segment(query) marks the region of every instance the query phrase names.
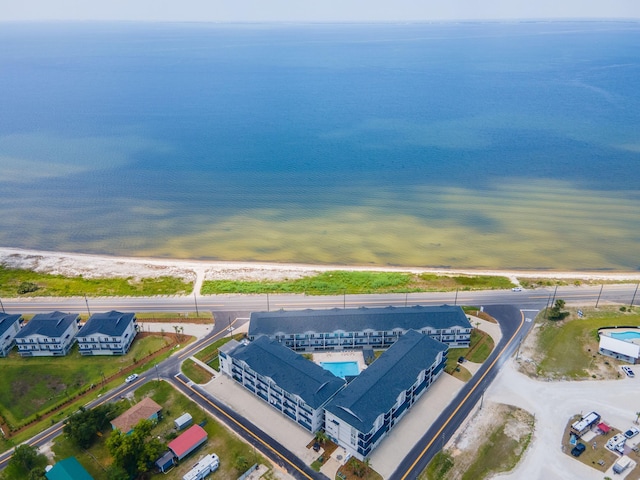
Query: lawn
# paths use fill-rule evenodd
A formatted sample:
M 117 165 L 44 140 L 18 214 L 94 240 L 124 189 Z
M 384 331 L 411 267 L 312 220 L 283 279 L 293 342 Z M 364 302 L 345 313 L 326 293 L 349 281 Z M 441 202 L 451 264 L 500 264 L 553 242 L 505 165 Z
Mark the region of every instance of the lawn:
M 235 281 L 227 280 L 205 281 L 202 290 L 203 294 L 241 293 L 248 294 L 285 293 L 295 293 L 311 295 L 331 295 L 354 294 L 387 293 L 406 293 L 426 291 L 443 291 L 493 289 L 506 289 L 514 286 L 507 277 L 483 276 L 449 276 L 392 272 L 334 271 L 329 271 L 306 277 L 278 282 L 268 281 Z
M 99 385 L 139 360 L 169 344 L 170 338 L 153 335 L 149 335 L 135 340 L 128 355 L 113 357 L 92 356 L 82 357 L 76 345 L 66 357 L 39 357 L 23 358 L 14 352 L 2 359 L 3 371 L 3 380 L 0 384 L 0 412 L 9 424 L 17 427 L 65 402 L 87 388 L 92 384 Z
M 476 363 L 482 363 L 488 358 L 494 347 L 494 341 L 487 333 L 473 328 L 471 335 L 470 348 L 452 348 L 448 350 L 447 363 L 445 367 L 445 372 L 450 374 L 461 380 L 466 381 L 471 378 L 471 374 L 463 367 L 459 366 L 458 361 L 459 357 L 464 357 L 468 361 Z
M 197 352 L 194 356 L 198 359 L 207 364 L 209 364 L 218 357 L 218 349 L 232 339 L 239 341 L 243 339 L 245 335 L 243 334 L 236 334 L 231 337 L 225 337 L 220 339 L 208 346 Z
M 136 279 L 132 277 L 126 278 L 100 278 L 90 279 L 82 277 L 68 277 L 43 273 L 20 269 L 9 269 L 0 265 L 0 297 L 66 296 L 145 296 L 190 294 L 193 289 L 193 284 L 176 277 L 165 276 L 156 278 L 148 278 Z M 34 290 L 20 295 L 19 291 L 24 291 L 25 285 L 27 290 Z
M 189 378 L 189 379 L 198 384 L 204 384 L 208 382 L 213 378 L 210 372 L 206 370 L 201 366 L 197 364 L 191 359 L 186 359 L 182 364 L 181 369 L 183 374 Z
M 621 312 L 616 306 L 597 309 L 582 308 L 585 317 L 579 318 L 576 314 L 575 309 L 565 308 L 571 314 L 564 320 L 555 322 L 546 320 L 539 315 L 536 346 L 537 368 L 537 375 L 552 378 L 560 378 L 583 379 L 591 377 L 600 378 L 615 376 L 619 373 L 615 367 L 618 363 L 613 359 L 598 354 L 598 329 L 602 327 L 619 325 L 640 326 L 640 315 L 637 308 L 632 311 Z

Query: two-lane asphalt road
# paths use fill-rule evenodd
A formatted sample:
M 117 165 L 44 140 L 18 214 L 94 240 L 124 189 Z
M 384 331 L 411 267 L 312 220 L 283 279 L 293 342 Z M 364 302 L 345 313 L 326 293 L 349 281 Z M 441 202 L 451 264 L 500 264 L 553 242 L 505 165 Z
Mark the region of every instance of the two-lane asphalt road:
M 508 304 L 517 305 L 521 308 L 535 308 L 552 302 L 554 298 L 562 298 L 569 305 L 594 306 L 608 302 L 623 304 L 640 303 L 640 292 L 637 284 L 608 284 L 599 286 L 563 286 L 556 289 L 551 287 L 517 292 L 498 290 L 443 292 L 426 292 L 402 294 L 370 294 L 327 296 L 308 296 L 303 294 L 253 295 L 204 295 L 141 297 L 107 297 L 87 298 L 81 297 L 59 298 L 38 297 L 28 298 L 2 298 L 2 305 L 7 313 L 36 313 L 56 310 L 76 312 L 117 310 L 142 312 L 149 311 L 175 311 L 179 312 L 201 310 L 224 312 L 229 311 L 263 311 L 283 309 L 381 307 L 391 305 L 397 306 L 454 304 L 479 306 Z

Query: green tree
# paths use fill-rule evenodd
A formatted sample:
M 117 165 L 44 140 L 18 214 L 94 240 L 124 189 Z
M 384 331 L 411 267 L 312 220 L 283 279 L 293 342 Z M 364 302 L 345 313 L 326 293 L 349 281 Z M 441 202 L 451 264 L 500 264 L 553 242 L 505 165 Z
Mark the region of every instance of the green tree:
M 38 453 L 37 447 L 24 444 L 15 448 L 14 452 L 5 469 L 2 476 L 3 480 L 38 480 L 44 477 L 44 469 L 48 462 L 45 455 Z
M 553 321 L 562 320 L 568 316 L 569 312 L 561 310 L 565 307 L 565 301 L 561 299 L 556 299 L 554 306 L 549 309 L 548 314 L 548 318 Z
M 315 434 L 315 441 L 322 445 L 324 445 L 326 441 L 330 440 L 329 439 L 328 435 L 322 430 L 318 430 Z
M 235 468 L 238 472 L 243 473 L 250 467 L 249 462 L 246 457 L 242 456 L 243 455 L 238 455 L 235 460 L 234 464 Z
M 130 477 L 135 477 L 142 473 L 149 471 L 152 467 L 154 462 L 166 448 L 166 444 L 157 438 L 151 436 L 151 431 L 153 427 L 153 423 L 149 420 L 141 420 L 134 428 L 132 432 L 128 434 L 123 433 L 119 430 L 113 431 L 106 443 L 108 449 L 114 460 L 114 464 L 123 469 Z
M 106 476 L 107 480 L 131 480 L 129 475 L 121 466 L 111 464 L 106 470 Z
M 117 407 L 113 404 L 105 404 L 91 409 L 86 409 L 82 406 L 79 411 L 68 418 L 63 429 L 64 434 L 74 443 L 78 446 L 84 449 L 88 449 L 93 444 L 97 438 L 97 433 L 103 431 L 108 427 L 111 420 L 116 417 Z

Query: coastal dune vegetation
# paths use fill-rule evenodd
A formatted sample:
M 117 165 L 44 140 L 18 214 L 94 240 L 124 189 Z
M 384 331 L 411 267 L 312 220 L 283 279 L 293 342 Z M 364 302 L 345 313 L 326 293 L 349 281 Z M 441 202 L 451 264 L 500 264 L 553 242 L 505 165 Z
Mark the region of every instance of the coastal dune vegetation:
M 347 271 L 336 270 L 316 274 L 297 279 L 278 281 L 247 281 L 219 280 L 205 281 L 202 290 L 202 294 L 244 293 L 248 294 L 273 293 L 295 293 L 311 295 L 330 295 L 384 293 L 405 293 L 429 291 L 442 291 L 484 289 L 503 289 L 510 288 L 515 285 L 506 277 L 484 275 L 472 276 L 449 276 L 423 273 L 421 274 L 394 272 L 381 272 Z
M 169 276 L 162 276 L 154 278 L 115 277 L 111 278 L 86 278 L 82 276 L 65 276 L 57 274 L 42 273 L 24 269 L 14 269 L 0 266 L 0 296 L 6 297 L 25 296 L 79 296 L 83 295 L 92 296 L 142 296 L 190 294 L 193 289 L 193 284 L 177 277 Z

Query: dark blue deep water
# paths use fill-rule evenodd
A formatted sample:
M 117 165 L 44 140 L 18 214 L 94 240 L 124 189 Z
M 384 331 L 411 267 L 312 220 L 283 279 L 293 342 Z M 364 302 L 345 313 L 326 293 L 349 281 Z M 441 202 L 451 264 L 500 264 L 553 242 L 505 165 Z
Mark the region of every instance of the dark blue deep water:
M 0 246 L 99 253 L 214 259 L 462 267 L 636 270 L 640 262 L 640 24 L 619 22 L 338 25 L 103 24 L 0 24 Z

